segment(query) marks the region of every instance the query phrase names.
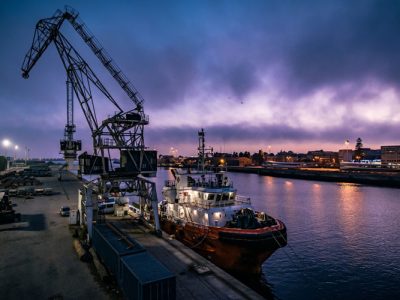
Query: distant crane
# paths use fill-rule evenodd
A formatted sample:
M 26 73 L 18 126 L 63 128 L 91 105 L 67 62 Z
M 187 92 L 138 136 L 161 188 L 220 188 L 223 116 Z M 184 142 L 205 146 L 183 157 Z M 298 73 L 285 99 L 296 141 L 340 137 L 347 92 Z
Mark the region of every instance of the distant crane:
M 157 152 L 146 148 L 144 142 L 144 126 L 149 124 L 149 119 L 143 109 L 143 98 L 134 87 L 87 27 L 80 19 L 77 11 L 70 7 L 66 6 L 64 11 L 57 10 L 52 17 L 39 20 L 36 25 L 32 45 L 25 57 L 22 67 L 22 76 L 27 79 L 31 70 L 50 44 L 54 43 L 67 74 L 67 91 L 68 115 L 64 141 L 73 141 L 73 133 L 75 129 L 72 116 L 72 89 L 78 101 L 91 131 L 93 144 L 94 155 L 81 156 L 80 163 L 84 172 L 100 174 L 100 179 L 96 186 L 98 194 L 107 195 L 116 190 L 134 192 L 140 199 L 141 207 L 151 208 L 154 215 L 155 230 L 160 231 L 157 208 L 157 196 L 154 182 L 147 180 L 142 176 L 155 176 L 157 168 Z M 133 107 L 125 111 L 107 90 L 93 71 L 64 35 L 59 31 L 65 19 L 69 22 L 128 96 Z M 102 120 L 98 120 L 93 89 L 97 89 L 109 102 L 113 108 L 113 114 Z M 111 151 L 119 150 L 120 158 L 120 167 L 115 169 L 111 163 Z M 79 143 L 76 143 L 70 147 L 66 144 L 64 154 L 72 148 L 77 151 Z
M 71 165 L 73 161 L 75 161 L 77 157 L 77 151 L 81 151 L 81 140 L 74 140 L 74 133 L 76 132 L 76 128 L 73 117 L 74 113 L 73 92 L 74 94 L 72 82 L 68 78 L 66 84 L 66 93 L 67 115 L 67 120 L 64 131 L 64 139 L 60 141 L 60 150 L 63 152 L 67 165 Z

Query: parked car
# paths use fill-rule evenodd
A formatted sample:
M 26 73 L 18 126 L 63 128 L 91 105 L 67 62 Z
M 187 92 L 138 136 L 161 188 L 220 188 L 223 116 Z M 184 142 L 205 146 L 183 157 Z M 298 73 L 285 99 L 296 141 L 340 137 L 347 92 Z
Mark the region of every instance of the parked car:
M 103 203 L 98 203 L 98 213 L 101 214 L 109 214 L 114 213 L 115 207 L 115 202 L 101 202 Z
M 60 209 L 60 212 L 59 212 L 61 216 L 69 216 L 70 214 L 70 207 L 66 206 L 62 206 Z

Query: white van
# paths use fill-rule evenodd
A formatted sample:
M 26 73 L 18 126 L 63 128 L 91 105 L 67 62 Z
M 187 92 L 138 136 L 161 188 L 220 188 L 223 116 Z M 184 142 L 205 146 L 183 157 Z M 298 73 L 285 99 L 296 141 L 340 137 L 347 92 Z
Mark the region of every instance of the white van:
M 115 207 L 115 202 L 101 202 L 103 203 L 98 203 L 98 213 L 101 214 L 109 214 L 114 213 Z

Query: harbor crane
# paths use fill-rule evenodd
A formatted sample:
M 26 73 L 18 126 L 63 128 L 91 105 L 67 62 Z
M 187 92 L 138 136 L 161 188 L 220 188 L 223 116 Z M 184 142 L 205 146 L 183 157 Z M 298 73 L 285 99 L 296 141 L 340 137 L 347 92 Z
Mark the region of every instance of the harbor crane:
M 36 25 L 32 45 L 25 56 L 22 66 L 22 76 L 27 79 L 31 71 L 50 44 L 54 44 L 59 55 L 67 75 L 67 79 L 82 110 L 92 134 L 94 155 L 80 155 L 79 162 L 83 174 L 91 174 L 98 173 L 100 177 L 92 189 L 100 195 L 108 195 L 116 191 L 133 193 L 139 197 L 140 206 L 150 209 L 153 214 L 156 232 L 160 233 L 160 229 L 157 208 L 157 196 L 155 183 L 144 177 L 155 176 L 157 169 L 157 152 L 146 147 L 144 141 L 144 127 L 149 124 L 149 118 L 144 112 L 144 100 L 138 91 L 132 84 L 80 18 L 78 12 L 67 5 L 64 10 L 57 10 L 52 17 L 39 20 Z M 109 92 L 91 68 L 61 31 L 64 21 L 68 21 L 127 95 L 130 101 L 130 107 L 124 110 L 120 104 Z M 112 107 L 112 113 L 103 120 L 99 120 L 95 109 L 100 110 L 95 100 L 96 96 L 94 90 L 104 96 Z M 120 154 L 120 168 L 113 168 L 111 154 L 116 151 Z M 67 124 L 66 130 L 67 140 L 74 129 Z M 148 213 L 146 218 L 151 219 Z
M 67 79 L 66 84 L 66 93 L 67 121 L 64 130 L 64 139 L 60 141 L 60 151 L 64 154 L 64 158 L 66 162 L 66 165 L 68 169 L 72 166 L 73 161 L 75 161 L 77 157 L 77 152 L 81 150 L 81 140 L 74 140 L 74 134 L 76 131 L 76 127 L 74 123 L 74 110 L 73 93 L 74 93 L 73 89 L 72 82 Z

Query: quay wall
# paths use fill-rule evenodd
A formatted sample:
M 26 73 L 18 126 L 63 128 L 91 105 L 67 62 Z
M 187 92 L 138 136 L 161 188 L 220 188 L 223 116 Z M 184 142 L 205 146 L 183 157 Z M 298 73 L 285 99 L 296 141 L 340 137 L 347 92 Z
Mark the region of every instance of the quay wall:
M 279 169 L 255 167 L 228 167 L 228 171 L 233 172 L 249 173 L 269 176 L 287 178 L 321 181 L 338 182 L 344 182 L 389 187 L 400 188 L 400 172 L 387 173 L 389 172 L 382 173 L 378 172 L 356 171 L 325 170 L 295 169 Z

